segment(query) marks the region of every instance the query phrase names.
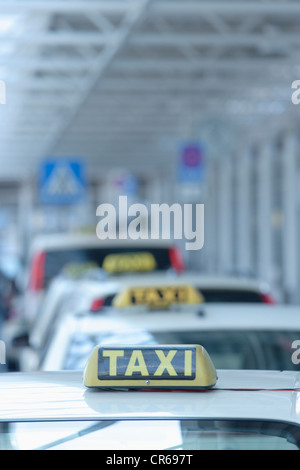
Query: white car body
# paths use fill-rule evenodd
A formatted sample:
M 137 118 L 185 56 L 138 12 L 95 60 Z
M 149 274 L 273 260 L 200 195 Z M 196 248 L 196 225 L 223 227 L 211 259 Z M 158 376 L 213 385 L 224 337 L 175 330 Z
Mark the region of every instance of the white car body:
M 66 262 L 89 264 L 101 267 L 98 263 L 98 256 L 105 250 L 106 253 L 117 251 L 123 252 L 127 250 L 173 250 L 174 256 L 169 256 L 166 269 L 173 267 L 181 271 L 184 267 L 180 252 L 172 240 L 99 240 L 95 234 L 63 233 L 58 234 L 51 234 L 39 235 L 34 239 L 30 248 L 28 264 L 25 284 L 26 284 L 24 300 L 24 318 L 31 325 L 36 317 L 37 312 L 47 288 L 48 282 L 58 275 L 63 267 L 63 256 L 67 257 Z M 59 261 L 57 268 L 52 266 L 50 273 L 45 272 L 45 265 L 47 257 L 52 254 L 57 254 Z M 86 259 L 81 260 L 80 254 L 82 250 L 96 250 L 97 254 L 92 254 Z M 79 257 L 74 255 L 73 259 L 67 255 L 72 251 L 79 253 Z
M 134 287 L 154 287 L 186 285 L 194 287 L 201 292 L 209 291 L 241 293 L 241 298 L 245 297 L 246 302 L 248 293 L 256 299 L 269 293 L 268 285 L 257 280 L 220 276 L 206 276 L 191 272 L 176 274 L 172 272 L 165 273 L 152 273 L 140 275 L 136 274 L 127 274 L 98 279 L 71 279 L 61 276 L 53 280 L 47 292 L 30 333 L 29 344 L 36 352 L 43 348 L 50 334 L 50 330 L 60 317 L 66 314 L 72 314 L 89 311 L 96 300 L 115 295 L 124 290 Z M 30 349 L 21 354 L 19 366 L 21 370 L 27 370 L 28 359 L 27 355 L 30 354 Z M 129 307 L 122 310 L 122 314 L 129 310 L 140 312 L 141 307 Z M 35 352 L 32 356 L 32 361 L 37 361 Z M 193 310 L 199 306 L 189 305 Z M 24 353 L 27 358 L 24 363 Z
M 0 375 L 0 422 L 7 421 L 85 419 L 83 420 L 98 419 L 162 418 L 161 410 L 164 410 L 164 416 L 171 419 L 186 418 L 226 418 L 271 419 L 284 420 L 295 423 L 300 424 L 300 411 L 295 400 L 300 394 L 300 373 L 288 371 L 237 371 L 217 370 L 218 378 L 214 393 L 199 392 L 189 393 L 187 401 L 187 392 L 147 392 L 147 401 L 143 391 L 127 392 L 94 391 L 84 388 L 82 377 L 82 371 L 15 373 L 5 373 Z M 261 389 L 271 392 L 254 394 L 250 391 Z M 238 393 L 231 393 L 235 388 Z M 275 393 L 270 393 L 274 390 L 279 390 Z M 277 402 L 278 406 L 272 406 Z
M 74 315 L 67 315 L 56 325 L 56 330 L 48 347 L 44 352 L 42 362 L 37 357 L 31 366 L 39 367 L 43 370 L 60 370 L 66 368 L 65 364 L 70 363 L 68 358 L 71 358 L 72 368 L 80 368 L 84 365 L 86 358 L 96 343 L 135 343 L 135 331 L 142 335 L 148 343 L 161 342 L 180 344 L 179 337 L 193 333 L 199 335 L 206 336 L 217 333 L 222 335 L 222 341 L 226 343 L 226 336 L 253 332 L 257 334 L 268 332 L 273 334 L 277 332 L 279 336 L 279 348 L 287 348 L 285 355 L 285 361 L 288 369 L 295 369 L 292 359 L 292 341 L 300 340 L 300 321 L 299 308 L 295 306 L 280 306 L 237 304 L 220 305 L 202 304 L 199 308 L 175 311 L 155 311 L 151 312 L 137 311 L 124 313 L 119 310 L 111 310 L 101 315 L 90 314 Z M 261 345 L 250 338 L 248 347 L 262 356 L 261 360 L 255 359 L 255 363 L 265 360 L 264 353 L 260 351 Z M 24 353 L 23 358 L 24 367 L 29 366 L 30 362 Z M 154 340 L 163 337 L 164 341 Z M 268 364 L 272 364 L 272 360 L 267 360 Z M 199 342 L 188 340 L 184 342 Z M 267 369 L 271 366 L 266 367 L 259 367 Z M 211 351 L 212 356 L 215 351 Z M 236 368 L 240 367 L 237 363 Z
M 180 454 L 193 456 L 192 450 L 205 449 L 286 449 L 298 449 L 300 445 L 299 435 L 300 411 L 298 406 L 300 390 L 300 376 L 299 372 L 249 371 L 234 371 L 218 370 L 218 380 L 215 387 L 207 391 L 154 391 L 107 391 L 85 389 L 82 379 L 82 372 L 7 373 L 0 375 L 0 449 L 50 449 L 61 450 L 66 449 L 141 450 L 170 449 L 181 449 Z M 228 434 L 228 427 L 239 425 L 248 426 L 251 431 L 245 430 Z M 207 425 L 212 425 L 214 434 L 203 431 Z M 192 434 L 190 442 L 185 430 L 190 425 Z M 273 429 L 277 430 L 276 436 Z
M 153 287 L 187 285 L 192 286 L 201 292 L 204 290 L 217 291 L 221 290 L 224 291 L 241 293 L 247 295 L 247 293 L 257 297 L 269 294 L 269 289 L 266 284 L 257 280 L 218 276 L 207 276 L 189 272 L 177 275 L 173 272 L 169 272 L 163 274 L 159 273 L 143 274 L 142 276 L 137 274 L 127 274 L 123 276 L 110 276 L 106 279 L 69 279 L 62 276 L 55 279 L 49 289 L 46 297 L 37 316 L 36 322 L 32 329 L 31 338 L 31 344 L 35 347 L 39 347 L 44 341 L 49 326 L 58 315 L 65 313 L 76 313 L 89 310 L 95 300 L 115 295 L 124 290 L 136 287 Z M 66 302 L 58 308 L 59 304 L 62 300 L 62 297 L 68 297 L 68 302 Z M 240 303 L 247 303 L 247 298 Z

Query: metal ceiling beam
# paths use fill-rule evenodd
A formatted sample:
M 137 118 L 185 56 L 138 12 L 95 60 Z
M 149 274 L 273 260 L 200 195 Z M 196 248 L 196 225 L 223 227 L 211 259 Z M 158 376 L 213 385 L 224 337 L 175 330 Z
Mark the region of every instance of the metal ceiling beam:
M 163 58 L 149 59 L 142 58 L 136 59 L 121 59 L 111 64 L 110 73 L 119 73 L 128 72 L 137 74 L 142 72 L 165 73 L 169 72 L 171 74 L 175 70 L 186 73 L 201 71 L 231 71 L 234 73 L 253 71 L 265 71 L 266 67 L 280 72 L 283 68 L 290 71 L 300 69 L 300 65 L 295 63 L 296 59 L 283 57 L 282 58 L 258 57 L 249 56 L 249 58 L 237 59 L 221 58 L 217 61 L 212 59 L 194 58 L 196 59 L 170 59 L 167 57 Z M 91 70 L 95 65 L 95 58 L 86 59 L 80 58 L 76 59 L 68 58 L 53 58 L 49 57 L 31 58 L 10 57 L 6 58 L 0 56 L 0 66 L 9 65 L 9 70 L 38 71 L 46 72 L 76 73 L 81 73 Z
M 116 73 L 131 72 L 136 74 L 142 72 L 160 72 L 165 74 L 167 72 L 173 73 L 174 70 L 189 73 L 193 71 L 215 71 L 219 70 L 232 72 L 234 74 L 247 71 L 259 71 L 265 73 L 266 68 L 275 69 L 279 71 L 283 69 L 300 69 L 300 65 L 295 63 L 295 59 L 283 57 L 282 58 L 264 57 L 256 57 L 250 56 L 246 58 L 239 58 L 235 59 L 229 58 L 209 59 L 201 57 L 193 59 L 171 59 L 167 57 L 151 59 L 139 58 L 135 59 L 129 58 L 120 58 L 111 65 L 110 72 Z
M 160 92 L 162 90 L 171 92 L 173 88 L 189 92 L 200 92 L 203 90 L 216 89 L 220 91 L 232 91 L 240 89 L 257 88 L 267 88 L 265 89 L 287 87 L 287 82 L 283 79 L 277 79 L 277 77 L 270 77 L 267 83 L 262 77 L 258 77 L 256 81 L 250 80 L 241 82 L 240 80 L 229 77 L 228 81 L 222 75 L 221 79 L 217 76 L 212 79 L 202 79 L 199 77 L 192 78 L 192 77 L 177 78 L 161 77 L 150 78 L 146 77 L 142 78 L 134 78 L 125 80 L 121 78 L 111 78 L 100 82 L 97 88 L 98 91 L 126 92 L 130 90 L 136 91 L 146 91 L 148 90 Z M 290 94 L 290 83 L 288 91 Z
M 143 134 L 151 134 L 155 133 L 158 134 L 163 132 L 168 133 L 173 133 L 177 131 L 180 126 L 180 122 L 168 124 L 162 121 L 156 124 L 154 123 L 150 124 L 146 123 L 133 126 L 125 123 L 117 123 L 113 129 L 109 129 L 112 126 L 100 124 L 98 129 L 81 129 L 78 133 L 76 130 L 68 135 L 68 139 L 77 140 L 84 140 L 88 146 L 88 143 L 93 139 L 111 139 L 113 135 L 119 134 L 115 138 L 116 140 L 133 136 Z M 37 126 L 35 130 L 31 129 L 24 129 L 23 132 L 16 135 L 13 133 L 0 133 L 1 143 L 9 141 L 15 142 L 33 139 L 36 141 L 43 138 L 48 135 L 49 129 L 49 125 Z
M 55 147 L 70 125 L 77 116 L 79 111 L 85 104 L 88 98 L 96 86 L 100 78 L 129 38 L 132 31 L 142 19 L 148 8 L 151 1 L 149 0 L 140 0 L 134 9 L 127 9 L 122 20 L 117 28 L 118 38 L 113 44 L 111 43 L 105 48 L 101 57 L 101 61 L 97 64 L 91 75 L 86 83 L 85 89 L 80 96 L 77 96 L 73 103 L 67 116 L 61 121 L 60 126 L 55 134 L 50 137 L 49 142 L 43 151 L 46 153 L 50 153 Z
M 11 88 L 10 89 L 12 93 L 18 92 L 16 93 L 27 91 L 42 91 L 55 90 L 63 92 L 65 91 L 73 93 L 77 92 L 84 91 L 86 86 L 86 77 L 82 79 L 78 78 L 65 78 L 67 79 L 56 77 L 58 78 L 48 78 L 26 77 L 25 79 L 21 79 L 7 80 L 7 88 Z M 57 103 L 59 104 L 60 99 L 58 96 Z
M 234 87 L 229 89 L 232 93 L 221 96 L 215 94 L 207 95 L 204 90 L 198 90 L 194 91 L 184 90 L 179 94 L 174 94 L 172 90 L 168 93 L 158 89 L 149 90 L 145 89 L 142 94 L 136 93 L 134 89 L 116 90 L 112 90 L 114 93 L 107 93 L 106 89 L 100 90 L 87 100 L 86 107 L 82 109 L 81 116 L 90 115 L 97 115 L 101 116 L 112 115 L 121 111 L 128 112 L 128 105 L 132 111 L 140 111 L 145 115 L 150 115 L 158 111 L 163 114 L 168 110 L 173 113 L 182 112 L 182 107 L 201 104 L 209 106 L 223 104 L 233 99 L 245 101 L 245 98 L 249 98 L 253 102 L 260 101 L 264 99 L 273 100 L 291 100 L 291 90 L 289 84 L 283 84 L 279 87 L 276 85 L 268 87 L 264 86 L 260 87 L 247 88 L 247 96 L 245 96 L 245 88 L 239 87 Z M 55 90 L 49 90 L 40 96 L 38 93 L 19 94 L 23 99 L 18 110 L 18 115 L 24 112 L 32 117 L 34 113 L 45 115 L 49 107 L 49 114 L 64 112 L 65 107 L 68 106 L 68 97 L 73 95 L 73 92 L 63 92 L 56 97 Z M 6 105 L 5 116 L 10 113 L 10 105 L 14 106 L 14 100 L 10 99 Z M 226 89 L 221 87 L 221 92 Z
M 300 6 L 298 2 L 287 1 L 283 2 L 243 1 L 197 1 L 185 0 L 184 2 L 173 0 L 165 2 L 157 2 L 152 5 L 151 13 L 185 17 L 187 15 L 195 15 L 205 13 L 211 13 L 234 16 L 242 15 L 244 17 L 248 15 L 272 15 L 292 16 L 300 14 Z
M 10 70 L 36 71 L 51 72 L 80 73 L 92 69 L 95 65 L 95 57 L 87 58 L 78 58 L 76 59 L 68 57 L 63 58 L 55 57 L 37 57 L 33 58 L 29 56 L 25 57 L 18 56 L 10 57 L 0 56 L 0 67 L 8 65 Z
M 15 13 L 25 12 L 31 17 L 51 18 L 52 13 L 66 15 L 59 27 L 65 28 L 60 31 L 43 31 L 35 27 L 16 38 L 14 32 L 1 35 L 1 45 L 7 41 L 19 47 L 34 46 L 35 55 L 26 59 L 20 54 L 0 58 L 0 66 L 7 64 L 8 74 L 19 78 L 13 83 L 7 79 L 8 97 L 6 112 L 16 116 L 15 127 L 3 128 L 0 133 L 1 155 L 9 155 L 12 163 L 7 163 L 6 172 L 24 172 L 24 157 L 30 173 L 40 156 L 61 151 L 83 153 L 92 157 L 87 161 L 109 166 L 123 161 L 127 165 L 164 165 L 174 153 L 170 150 L 161 153 L 165 142 L 168 149 L 176 142 L 181 128 L 180 109 L 187 113 L 189 104 L 194 113 L 182 132 L 192 129 L 197 119 L 216 113 L 217 117 L 236 115 L 239 120 L 258 117 L 265 113 L 273 114 L 272 99 L 284 104 L 290 97 L 290 87 L 286 74 L 278 78 L 278 67 L 291 67 L 284 73 L 290 73 L 298 60 L 291 55 L 300 42 L 297 33 L 292 32 L 299 21 L 300 7 L 297 2 L 197 1 L 152 1 L 149 5 L 140 1 L 100 0 L 0 0 L 0 15 L 15 9 Z M 82 32 L 74 30 L 68 15 L 93 19 L 98 14 L 107 14 L 107 20 L 108 28 L 95 19 L 99 32 Z M 50 46 L 52 54 L 59 45 L 77 48 L 78 59 L 61 57 L 61 50 L 57 49 L 57 57 L 39 57 L 39 46 Z M 215 33 L 193 32 L 182 25 L 182 17 L 196 23 L 200 18 Z M 272 31 L 262 28 L 263 33 L 255 33 L 251 23 L 261 26 L 270 19 L 284 18 L 291 24 L 281 24 Z M 132 80 L 113 78 L 112 74 L 133 73 L 149 73 L 163 75 L 153 80 L 136 77 Z M 179 78 L 173 71 L 183 72 L 180 67 L 184 67 L 184 75 L 202 71 L 216 76 L 193 80 Z M 241 49 L 243 60 L 224 59 L 227 47 Z M 160 115 L 153 111 L 153 106 L 175 99 L 175 107 L 163 108 Z M 263 63 L 251 55 L 248 46 L 257 48 L 263 55 Z M 148 32 L 138 27 L 146 6 Z M 160 60 L 145 59 L 144 49 L 149 48 L 150 58 L 159 47 Z M 50 72 L 51 77 L 29 77 L 26 73 L 37 71 Z M 127 19 L 120 28 L 113 26 L 115 18 L 122 19 L 125 14 Z M 150 30 L 158 26 L 158 19 L 163 17 L 167 29 Z M 179 61 L 169 58 L 169 48 L 174 48 Z M 94 46 L 101 47 L 105 55 L 95 57 Z M 205 58 L 196 46 L 209 46 Z M 282 58 L 272 59 L 267 54 L 273 51 L 280 53 Z M 123 47 L 128 58 L 115 58 Z M 76 80 L 64 79 L 54 74 L 68 74 Z M 252 72 L 256 75 L 253 82 L 245 77 Z M 82 82 L 74 75 L 87 73 Z M 25 112 L 18 106 L 17 97 L 25 107 Z M 109 68 L 110 79 L 101 76 Z M 239 19 L 233 29 L 231 19 Z M 245 18 L 251 19 L 246 29 Z M 224 71 L 228 77 L 218 75 Z M 261 93 L 257 101 L 252 98 Z M 100 76 L 103 81 L 97 86 Z
M 265 33 L 263 34 L 232 32 L 224 34 L 214 33 L 202 33 L 198 32 L 192 33 L 181 33 L 175 31 L 171 33 L 136 33 L 128 43 L 136 48 L 155 47 L 174 47 L 178 48 L 187 45 L 213 47 L 224 47 L 228 46 L 236 48 L 253 46 L 261 48 L 273 48 L 277 45 L 282 49 L 294 45 L 299 45 L 300 39 L 296 33 L 291 33 L 287 32 L 280 34 L 273 35 Z
M 261 34 L 233 32 L 224 34 L 216 33 L 202 33 L 198 32 L 192 33 L 174 31 L 167 33 L 148 32 L 136 33 L 128 40 L 128 45 L 136 48 L 159 47 L 174 47 L 178 48 L 188 45 L 214 47 L 248 47 L 253 46 L 263 48 L 269 48 L 277 46 L 281 49 L 286 48 L 292 45 L 299 45 L 300 39 L 297 33 L 284 32 L 274 35 L 265 33 Z M 112 33 L 94 32 L 80 32 L 72 31 L 64 32 L 52 31 L 54 32 L 26 33 L 19 36 L 4 34 L 1 38 L 1 44 L 7 43 L 14 44 L 18 43 L 42 46 L 59 46 L 102 47 L 108 44 L 113 45 L 119 41 L 119 35 L 117 31 Z
M 139 6 L 140 2 L 137 0 L 81 0 L 83 1 L 75 0 L 9 0 L 11 1 L 4 0 L 0 0 L 0 9 L 1 13 L 15 12 L 20 13 L 31 11 L 51 14 L 56 13 L 81 13 L 98 11 L 108 13 L 121 13 L 128 10 L 128 8 L 135 8 Z
M 226 90 L 230 91 L 242 88 L 261 88 L 287 87 L 286 79 L 279 77 L 271 77 L 267 84 L 264 77 L 259 77 L 254 81 L 252 80 L 242 81 L 236 78 L 222 76 L 221 80 L 216 77 L 211 78 L 191 77 L 182 77 L 174 78 L 162 76 L 156 76 L 155 78 L 143 77 L 137 77 L 125 79 L 123 78 L 115 78 L 103 79 L 98 85 L 95 91 L 99 93 L 104 90 L 114 92 L 141 91 L 145 91 L 149 90 L 158 92 L 162 90 L 171 92 L 172 89 L 176 89 L 190 91 L 199 92 L 210 89 Z M 39 91 L 48 90 L 72 91 L 77 92 L 86 90 L 86 77 L 82 79 L 78 78 L 74 79 L 51 78 L 41 78 L 31 77 L 33 78 L 19 79 L 7 82 L 7 87 L 10 87 L 13 92 L 15 88 L 18 91 L 35 90 Z M 290 92 L 290 86 L 288 91 Z
M 149 113 L 131 104 L 131 118 L 127 118 L 120 116 L 121 108 L 114 112 L 110 109 L 104 110 L 100 113 L 96 111 L 86 111 L 80 119 L 75 120 L 73 125 L 69 132 L 75 132 L 82 136 L 86 133 L 97 131 L 100 127 L 104 129 L 109 129 L 114 128 L 116 133 L 118 129 L 122 124 L 122 120 L 129 121 L 134 130 L 140 124 L 146 123 L 151 126 L 153 122 L 165 123 L 177 125 L 185 120 L 186 113 L 184 114 L 177 110 L 165 112 L 154 111 Z M 233 115 L 249 113 L 250 114 L 273 113 L 276 106 L 283 110 L 291 104 L 288 98 L 279 100 L 275 95 L 273 99 L 255 100 L 250 102 L 241 96 L 239 99 L 235 98 L 231 100 L 211 101 L 193 101 L 193 105 L 186 103 L 182 103 L 181 109 L 191 109 L 196 112 L 196 117 L 202 116 L 206 113 L 212 113 Z M 48 133 L 57 116 L 46 118 L 33 110 L 28 109 L 20 117 L 14 129 L 10 130 L 5 129 L 1 131 L 1 135 L 20 135 L 29 133 L 33 135 L 37 135 L 45 130 Z M 128 106 L 121 110 L 126 113 Z
M 196 1 L 186 0 L 183 2 L 171 0 L 166 2 L 162 1 L 153 2 L 150 12 L 159 15 L 161 14 L 175 16 L 195 15 L 203 13 L 213 13 L 225 15 L 264 15 L 268 14 L 277 15 L 292 16 L 300 13 L 300 6 L 298 2 L 293 2 L 287 1 L 283 2 L 239 1 Z M 0 0 L 0 12 L 23 11 L 31 11 L 53 13 L 74 13 L 93 12 L 98 11 L 108 13 L 113 13 L 127 11 L 128 7 L 137 8 L 141 5 L 139 0 L 82 0 L 84 1 L 74 0 L 70 1 L 64 0 L 49 0 L 47 1 L 37 0 Z
M 1 38 L 1 44 L 9 43 L 14 44 L 36 45 L 41 46 L 72 46 L 70 47 L 78 46 L 83 47 L 87 46 L 91 47 L 96 46 L 103 46 L 109 43 L 115 43 L 118 39 L 118 35 L 115 33 L 89 32 L 85 32 L 83 33 L 75 31 L 62 32 L 56 31 L 47 31 L 43 32 L 27 33 L 17 36 L 13 34 L 3 34 Z

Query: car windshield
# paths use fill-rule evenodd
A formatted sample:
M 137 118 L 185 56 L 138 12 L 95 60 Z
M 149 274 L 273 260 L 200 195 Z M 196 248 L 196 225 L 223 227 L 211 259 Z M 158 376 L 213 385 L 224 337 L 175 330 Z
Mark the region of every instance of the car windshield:
M 79 332 L 73 335 L 68 347 L 64 362 L 63 369 L 66 370 L 83 370 L 87 360 L 94 347 L 99 344 L 105 345 L 112 344 L 140 344 L 138 345 L 147 344 L 153 344 L 156 342 L 153 336 L 146 331 L 132 328 L 127 331 L 125 327 L 120 331 L 115 331 L 113 332 L 104 330 L 100 333 L 86 334 Z
M 157 333 L 153 334 L 157 342 L 161 344 L 200 344 L 209 352 L 214 364 L 217 369 L 250 369 L 273 370 L 299 370 L 299 365 L 293 363 L 292 358 L 293 351 L 292 346 L 293 341 L 299 339 L 300 335 L 300 331 L 257 331 L 253 330 L 237 331 L 226 330 L 220 331 L 182 331 Z
M 201 344 L 208 351 L 217 369 L 250 369 L 273 370 L 299 370 L 299 365 L 293 362 L 292 357 L 293 352 L 292 345 L 293 341 L 300 338 L 300 331 L 247 331 L 216 330 L 212 331 L 183 331 L 153 332 L 149 335 L 145 334 L 141 340 L 143 344 Z M 79 332 L 72 337 L 64 363 L 64 369 L 81 369 L 93 348 L 97 345 L 108 340 L 115 343 L 124 341 L 128 342 L 125 334 L 117 335 L 117 341 L 115 335 L 109 334 L 83 334 Z M 131 333 L 129 340 L 133 337 Z
M 86 422 L 82 421 L 52 422 L 0 423 L 0 450 L 115 450 L 204 450 L 299 450 L 300 429 L 298 425 L 283 422 L 254 420 L 210 420 L 152 420 L 111 421 L 98 421 Z M 172 459 L 169 463 L 178 464 L 178 455 L 170 454 Z M 160 462 L 152 460 L 152 465 Z

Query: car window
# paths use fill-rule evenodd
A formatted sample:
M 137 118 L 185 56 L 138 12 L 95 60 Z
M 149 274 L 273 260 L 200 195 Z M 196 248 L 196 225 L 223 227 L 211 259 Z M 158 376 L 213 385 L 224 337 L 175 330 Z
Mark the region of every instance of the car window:
M 127 247 L 125 248 L 107 248 L 103 249 L 95 248 L 75 249 L 51 251 L 46 253 L 45 266 L 45 286 L 47 287 L 50 281 L 62 271 L 64 267 L 68 265 L 81 264 L 84 266 L 90 266 L 102 268 L 103 262 L 108 255 L 125 253 L 136 253 L 141 252 L 140 248 Z M 171 262 L 168 248 L 146 248 L 144 251 L 152 254 L 156 262 L 156 270 L 167 270 L 171 268 Z
M 300 426 L 282 422 L 258 420 L 245 420 L 241 419 L 235 420 L 225 420 L 200 420 L 182 421 L 181 425 L 183 440 L 183 448 L 194 450 L 299 450 Z
M 199 291 L 203 296 L 206 302 L 223 303 L 221 302 L 240 303 L 244 302 L 249 303 L 263 303 L 263 296 L 258 292 L 245 289 L 231 289 L 209 288 L 200 288 Z
M 86 421 L 5 423 L 0 424 L 0 450 L 89 450 L 151 450 L 155 449 L 172 450 L 178 449 L 187 450 L 299 450 L 300 430 L 299 425 L 283 422 L 258 420 L 230 419 L 158 420 L 136 420 L 132 419 L 128 421 L 120 420 L 94 421 L 90 422 Z M 158 461 L 158 454 L 153 454 L 151 464 L 181 464 L 193 462 L 178 461 L 178 454 L 170 454 L 167 462 Z
M 292 356 L 294 349 L 292 349 L 292 342 L 300 337 L 300 331 L 248 331 L 217 330 L 213 331 L 182 331 L 158 332 L 152 333 L 156 341 L 161 344 L 201 344 L 209 352 L 214 364 L 217 369 L 252 369 L 275 370 L 299 370 L 299 365 L 293 363 Z
M 209 352 L 214 364 L 217 369 L 278 370 L 299 370 L 299 366 L 291 360 L 293 352 L 292 345 L 293 341 L 300 338 L 300 332 L 252 331 L 221 331 L 215 330 L 213 331 L 177 331 L 161 332 L 131 331 L 117 332 L 83 333 L 79 332 L 71 337 L 63 368 L 67 369 L 78 370 L 83 368 L 92 349 L 99 344 L 136 343 L 137 337 L 139 344 L 201 344 Z
M 159 420 L 161 421 L 141 420 L 133 421 L 105 420 L 100 421 L 35 422 L 19 423 L 5 423 L 0 434 L 0 450 L 83 450 L 93 449 L 100 450 L 107 450 L 112 449 L 125 450 L 132 449 L 136 450 L 143 449 L 160 449 L 176 447 L 181 444 L 181 436 L 180 423 L 177 421 Z
M 154 344 L 155 340 L 153 336 L 146 331 L 137 329 L 124 330 L 120 331 L 104 331 L 90 334 L 78 333 L 74 334 L 70 340 L 66 356 L 63 363 L 63 370 L 82 370 L 85 366 L 86 362 L 94 347 L 100 344 L 104 345 L 113 344 L 140 344 L 138 345 L 147 344 Z

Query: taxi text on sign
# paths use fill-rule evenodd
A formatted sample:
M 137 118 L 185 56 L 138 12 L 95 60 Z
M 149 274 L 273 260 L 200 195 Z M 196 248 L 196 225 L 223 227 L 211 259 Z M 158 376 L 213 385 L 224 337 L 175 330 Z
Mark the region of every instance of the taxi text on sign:
M 203 296 L 194 287 L 187 285 L 177 285 L 179 286 L 146 287 L 142 287 L 125 289 L 117 294 L 113 301 L 113 305 L 116 307 L 120 307 L 144 305 L 152 306 L 157 308 L 171 305 L 172 304 L 195 304 L 202 303 L 204 300 Z
M 217 377 L 216 370 L 207 351 L 200 345 L 160 345 L 156 345 L 108 346 L 100 345 L 94 348 L 86 364 L 83 377 L 85 386 L 89 388 L 104 388 L 108 389 L 121 388 L 135 389 L 154 388 L 159 389 L 182 388 L 186 389 L 195 388 L 207 388 L 212 386 L 216 383 Z
M 195 377 L 195 348 L 175 349 L 169 348 L 145 349 L 144 350 L 132 348 L 114 349 L 109 350 L 100 347 L 98 353 L 98 378 L 101 380 L 113 380 L 117 379 L 126 380 L 139 378 L 148 379 L 166 379 L 166 377 L 172 378 L 191 379 Z

